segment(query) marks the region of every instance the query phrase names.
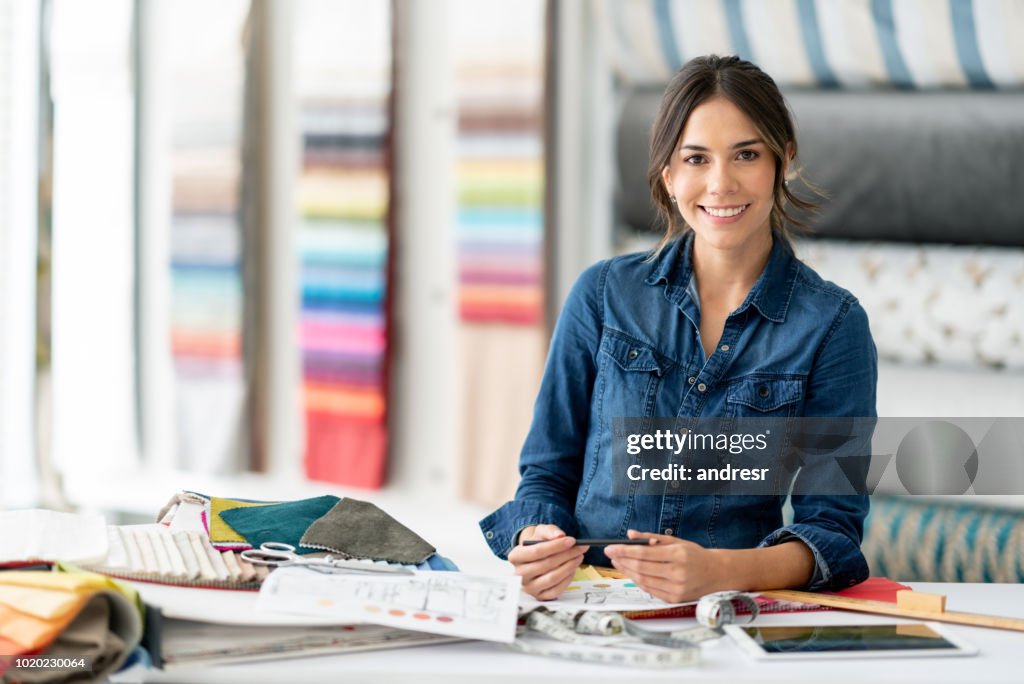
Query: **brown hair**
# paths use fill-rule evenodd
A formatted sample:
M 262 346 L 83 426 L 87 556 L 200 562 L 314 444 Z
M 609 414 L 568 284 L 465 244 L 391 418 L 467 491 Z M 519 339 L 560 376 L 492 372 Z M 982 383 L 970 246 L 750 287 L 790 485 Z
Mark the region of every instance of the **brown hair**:
M 669 242 L 689 229 L 684 223 L 663 182 L 662 171 L 670 162 L 676 146 L 691 113 L 700 105 L 715 96 L 725 97 L 751 119 L 775 159 L 774 204 L 770 214 L 770 226 L 788 240 L 796 228 L 805 230 L 809 227 L 786 209 L 790 205 L 809 212 L 817 209 L 818 205 L 794 196 L 785 182 L 787 145 L 792 145 L 793 161 L 798 157 L 794 126 L 784 98 L 772 78 L 751 62 L 732 56 L 707 55 L 690 60 L 673 76 L 665 90 L 651 133 L 649 163 L 647 176 L 652 198 L 658 213 L 666 225 L 666 231 L 655 252 L 659 251 Z M 808 184 L 820 196 L 824 195 Z

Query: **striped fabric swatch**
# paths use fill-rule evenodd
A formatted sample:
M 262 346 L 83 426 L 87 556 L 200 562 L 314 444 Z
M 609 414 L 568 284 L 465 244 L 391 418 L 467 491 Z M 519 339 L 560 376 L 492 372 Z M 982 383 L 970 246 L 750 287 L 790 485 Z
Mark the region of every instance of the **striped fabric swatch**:
M 391 80 L 391 20 L 389 3 L 364 3 L 353 0 L 303 0 L 296 5 L 295 78 L 300 107 L 303 159 L 298 188 L 298 237 L 302 302 L 299 327 L 303 368 L 303 390 L 306 424 L 305 474 L 312 479 L 369 488 L 379 488 L 384 481 L 387 446 L 386 420 L 387 356 L 387 282 L 389 177 L 387 150 Z
M 542 274 L 543 260 L 543 73 L 544 3 L 539 0 L 480 3 L 460 0 L 453 9 L 459 112 L 457 150 L 457 229 L 460 311 L 462 320 L 536 324 L 542 321 L 543 307 Z
M 1024 43 L 1019 36 L 1024 20 L 1024 2 L 1017 0 L 706 0 L 600 0 L 597 17 L 611 50 L 611 65 L 623 80 L 634 83 L 663 83 L 688 59 L 708 53 L 736 54 L 759 65 L 781 85 L 787 86 L 1012 89 L 1024 86 Z
M 179 464 L 190 469 L 208 472 L 230 472 L 240 465 L 241 423 L 246 391 L 242 346 L 242 245 L 239 215 L 244 72 L 244 56 L 241 39 L 250 4 L 244 0 L 228 0 L 211 5 L 200 0 L 184 0 L 167 6 L 172 91 L 170 119 L 172 128 L 171 313 L 172 348 L 176 377 L 177 450 Z
M 949 582 L 1024 582 L 1024 514 L 1019 510 L 973 505 L 969 497 L 963 497 L 963 503 L 917 501 L 914 497 L 903 497 L 874 495 L 871 502 L 871 512 L 865 523 L 865 533 L 862 549 L 873 575 L 887 576 L 902 581 Z

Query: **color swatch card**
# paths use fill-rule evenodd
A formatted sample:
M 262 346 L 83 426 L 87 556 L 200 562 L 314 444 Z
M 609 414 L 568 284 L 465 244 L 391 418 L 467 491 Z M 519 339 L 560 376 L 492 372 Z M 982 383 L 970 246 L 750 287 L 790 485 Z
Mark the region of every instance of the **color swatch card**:
M 454 572 L 417 572 L 411 575 L 386 576 L 357 573 L 340 573 L 326 574 L 303 568 L 280 568 L 272 573 L 262 585 L 258 603 L 262 610 L 304 615 L 328 617 L 385 625 L 451 636 L 510 643 L 515 637 L 521 581 L 519 577 L 483 577 Z
M 551 609 L 615 611 L 639 611 L 661 609 L 694 604 L 697 602 L 679 603 L 668 603 L 651 595 L 636 585 L 633 581 L 626 579 L 603 579 L 595 581 L 573 581 L 556 600 L 542 602 L 524 594 L 520 600 L 520 606 L 530 609 L 543 605 Z

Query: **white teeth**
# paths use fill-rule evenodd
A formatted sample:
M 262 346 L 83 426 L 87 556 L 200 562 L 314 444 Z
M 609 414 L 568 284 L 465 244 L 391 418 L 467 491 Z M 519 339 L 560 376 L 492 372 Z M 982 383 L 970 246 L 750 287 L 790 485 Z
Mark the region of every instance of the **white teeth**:
M 735 216 L 746 210 L 749 205 L 742 205 L 744 206 L 734 208 L 724 209 L 719 209 L 704 207 L 704 210 L 711 215 L 717 217 L 722 217 L 726 218 Z

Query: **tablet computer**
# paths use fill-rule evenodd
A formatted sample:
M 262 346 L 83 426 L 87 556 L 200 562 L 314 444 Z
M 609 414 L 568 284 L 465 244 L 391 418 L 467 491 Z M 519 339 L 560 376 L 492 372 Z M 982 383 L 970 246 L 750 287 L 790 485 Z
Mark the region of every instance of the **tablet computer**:
M 976 655 L 977 649 L 957 636 L 952 635 L 937 623 L 921 623 L 853 625 L 780 625 L 776 626 L 730 625 L 725 627 L 726 632 L 748 655 L 761 660 L 927 656 L 961 656 Z

